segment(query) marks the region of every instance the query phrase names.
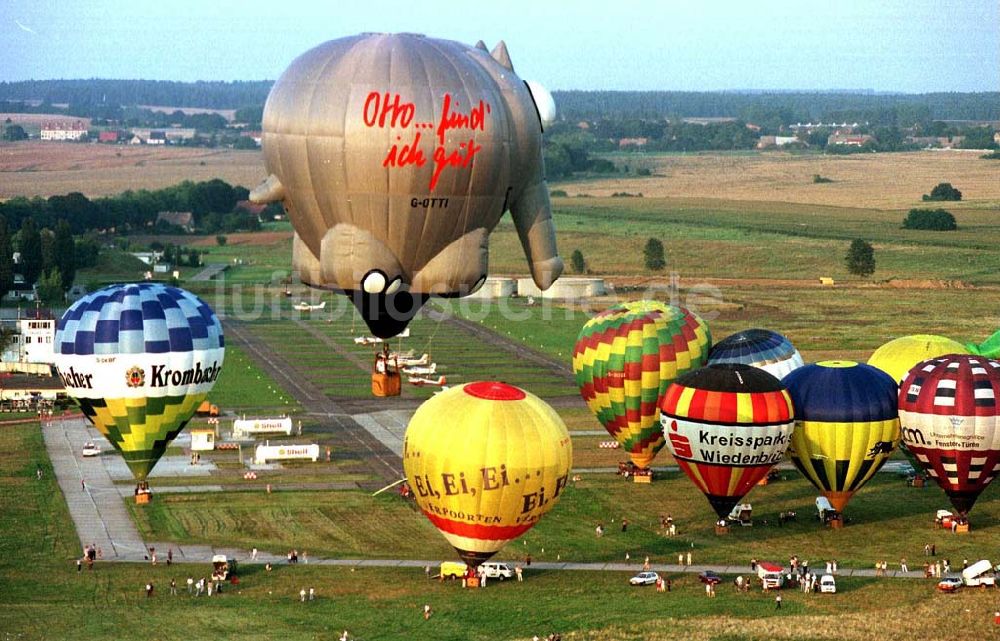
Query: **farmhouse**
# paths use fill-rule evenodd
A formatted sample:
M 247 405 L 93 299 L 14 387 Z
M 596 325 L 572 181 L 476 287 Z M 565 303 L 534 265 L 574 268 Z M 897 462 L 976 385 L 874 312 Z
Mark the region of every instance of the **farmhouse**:
M 874 137 L 868 134 L 861 134 L 839 133 L 840 132 L 829 135 L 827 145 L 834 145 L 861 146 L 869 142 L 874 142 Z
M 187 233 L 192 233 L 194 230 L 194 221 L 192 212 L 158 212 L 155 224 L 159 224 L 161 221 L 174 226 L 181 227 Z
M 648 137 L 635 137 L 633 138 L 621 138 L 618 143 L 620 149 L 624 149 L 630 147 L 645 147 L 648 143 Z
M 763 149 L 771 147 L 782 147 L 789 144 L 803 142 L 794 136 L 786 136 L 764 135 L 760 137 L 760 138 L 756 146 L 757 149 Z
M 40 134 L 41 140 L 56 141 L 77 141 L 86 138 L 87 134 L 87 128 L 82 121 L 73 121 L 71 122 L 50 122 L 43 124 Z

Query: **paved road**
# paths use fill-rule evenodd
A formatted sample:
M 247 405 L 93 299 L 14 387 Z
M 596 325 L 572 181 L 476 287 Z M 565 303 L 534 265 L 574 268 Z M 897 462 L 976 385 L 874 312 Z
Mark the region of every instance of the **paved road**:
M 105 560 L 141 560 L 146 548 L 125 507 L 124 503 L 101 457 L 85 458 L 79 455 L 86 441 L 102 442 L 103 437 L 89 427 L 85 419 L 75 418 L 43 423 L 43 436 L 54 471 L 80 538 L 81 547 L 92 543 L 101 549 Z
M 206 265 L 205 268 L 188 279 L 192 281 L 208 281 L 213 279 L 228 269 L 229 265 L 225 263 L 215 263 Z
M 403 476 L 401 459 L 349 415 L 320 389 L 305 377 L 295 375 L 295 369 L 284 357 L 262 341 L 256 339 L 237 321 L 226 319 L 225 329 L 228 340 L 246 350 L 261 367 L 295 397 L 304 410 L 321 421 L 320 429 L 334 436 L 338 447 L 358 453 L 359 457 L 372 463 L 371 472 L 377 475 L 387 483 L 395 481 Z

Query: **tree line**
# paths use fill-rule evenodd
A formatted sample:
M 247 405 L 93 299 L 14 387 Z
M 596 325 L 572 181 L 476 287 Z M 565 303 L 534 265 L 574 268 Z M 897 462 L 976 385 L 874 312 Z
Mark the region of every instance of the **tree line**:
M 0 299 L 15 287 L 15 275 L 20 275 L 25 285 L 29 287 L 38 283 L 40 296 L 47 301 L 58 298 L 71 287 L 78 267 L 95 264 L 99 250 L 94 242 L 86 241 L 79 247 L 66 220 L 59 220 L 52 229 L 46 227 L 40 228 L 32 218 L 24 219 L 16 233 L 12 233 L 6 218 L 0 215 Z
M 164 221 L 156 222 L 159 212 L 192 212 L 196 228 L 206 233 L 242 231 L 254 231 L 260 228 L 259 216 L 236 208 L 237 203 L 248 198 L 249 191 L 241 186 L 233 186 L 219 179 L 201 182 L 185 181 L 173 186 L 156 190 L 129 190 L 115 196 L 90 199 L 78 192 L 44 198 L 16 197 L 0 204 L 0 214 L 12 228 L 20 228 L 25 221 L 31 220 L 40 227 L 56 228 L 62 221 L 66 221 L 72 233 L 77 235 L 91 232 L 126 233 L 133 230 L 151 231 L 161 233 L 180 233 L 184 231 Z M 264 211 L 270 216 L 282 211 L 279 203 Z
M 893 94 L 869 92 L 741 91 L 688 92 L 678 91 L 593 91 L 571 90 L 552 92 L 560 114 L 569 120 L 640 118 L 729 117 L 764 125 L 814 121 L 867 122 L 873 125 L 906 127 L 936 120 L 1000 120 L 1000 92 Z M 188 82 L 144 80 L 80 79 L 0 82 L 0 101 L 43 101 L 51 108 L 51 104 L 67 104 L 89 112 L 78 115 L 101 118 L 100 110 L 143 105 L 162 105 L 216 109 L 246 109 L 236 119 L 245 122 L 257 122 L 273 81 L 210 81 Z

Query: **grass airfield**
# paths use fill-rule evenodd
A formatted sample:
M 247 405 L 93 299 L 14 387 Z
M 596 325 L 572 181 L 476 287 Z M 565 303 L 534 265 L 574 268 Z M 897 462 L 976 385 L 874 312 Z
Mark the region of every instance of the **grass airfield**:
M 509 301 L 439 307 L 494 333 L 500 342 L 484 343 L 465 327 L 425 315 L 413 322 L 413 335 L 397 347 L 430 352 L 452 383 L 495 377 L 524 387 L 552 401 L 573 432 L 600 430 L 566 373 L 575 336 L 590 313 L 646 292 L 696 308 L 709 322 L 716 340 L 747 327 L 765 326 L 786 334 L 810 361 L 834 357 L 863 360 L 886 339 L 910 333 L 937 333 L 978 343 L 1000 326 L 1000 223 L 1000 164 L 945 153 L 838 159 L 750 155 L 745 172 L 732 172 L 742 158 L 667 157 L 659 174 L 627 185 L 586 180 L 554 186 L 589 196 L 553 199 L 561 252 L 582 251 L 592 272 L 617 286 L 616 295 L 583 303 Z M 923 639 L 986 639 L 995 634 L 991 615 L 1000 602 L 995 591 L 936 594 L 931 580 L 842 578 L 837 596 L 786 592 L 780 612 L 769 594 L 736 594 L 728 582 L 709 600 L 695 576 L 676 574 L 671 594 L 627 586 L 628 572 L 528 571 L 524 584 L 494 583 L 480 592 L 427 580 L 422 569 L 352 568 L 311 564 L 243 567 L 240 588 L 210 599 L 169 596 L 169 579 L 206 575 L 208 567 L 100 563 L 93 572 L 75 573 L 79 542 L 51 475 L 37 426 L 0 429 L 0 631 L 4 639 L 336 639 L 345 628 L 357 639 L 526 639 L 555 632 L 578 640 Z M 503 560 L 622 562 L 676 562 L 677 553 L 692 551 L 694 562 L 745 567 L 750 557 L 785 563 L 793 553 L 817 566 L 827 558 L 837 558 L 842 568 L 867 568 L 883 557 L 896 570 L 901 556 L 921 570 L 926 542 L 955 565 L 994 554 L 1000 537 L 1000 498 L 988 488 L 972 513 L 973 533 L 959 538 L 931 526 L 933 511 L 948 504 L 937 486 L 914 490 L 893 474 L 879 474 L 847 507 L 852 522 L 840 532 L 823 529 L 813 517 L 814 489 L 790 470 L 787 478 L 751 492 L 757 525 L 716 537 L 709 505 L 682 474 L 667 472 L 651 486 L 627 484 L 612 474 L 585 473 L 541 524 L 497 554 Z M 372 484 L 365 460 L 359 452 L 342 451 L 333 464 L 291 464 L 279 475 L 245 483 L 233 453 L 217 454 L 222 492 L 159 495 L 151 506 L 131 508 L 146 540 L 252 547 L 283 554 L 290 549 L 308 550 L 310 557 L 452 559 L 453 553 L 424 517 L 395 495 L 372 497 L 365 490 L 290 489 L 327 480 Z M 339 299 L 293 286 L 291 298 L 283 295 L 291 247 L 291 227 L 281 223 L 261 234 L 235 235 L 224 248 L 203 239 L 182 239 L 210 250 L 205 261 L 230 263 L 224 283 L 185 284 L 242 326 L 254 340 L 284 354 L 294 375 L 316 385 L 325 396 L 350 408 L 372 408 L 366 371 L 373 349 L 352 343 L 364 328 L 348 308 L 333 317 Z M 321 423 L 239 346 L 231 351 L 212 400 L 232 413 L 254 415 L 294 414 L 309 439 Z M 951 181 L 968 195 L 964 203 L 941 203 L 958 217 L 958 233 L 900 231 L 905 212 L 940 181 Z M 507 220 L 491 239 L 491 267 L 494 274 L 523 275 L 525 257 Z M 852 237 L 868 238 L 876 248 L 877 271 L 870 280 L 848 276 L 842 258 Z M 603 436 L 574 435 L 576 467 L 609 467 L 623 456 L 597 447 Z M 642 268 L 642 247 L 649 236 L 663 239 L 668 269 L 654 274 Z M 501 344 L 525 346 L 564 369 L 519 358 Z M 295 313 L 294 301 L 327 299 L 327 313 Z M 399 404 L 413 408 L 433 390 L 407 387 Z M 657 521 L 666 512 L 678 523 L 678 537 L 663 537 Z M 814 172 L 842 181 L 838 186 L 806 185 Z M 777 527 L 777 513 L 797 510 L 798 521 Z M 298 590 L 312 586 L 319 599 L 298 603 Z M 602 197 L 622 190 L 646 193 L 644 198 Z M 147 601 L 141 587 L 151 579 L 157 595 Z M 435 611 L 429 622 L 420 616 L 425 602 Z M 35 481 L 36 464 L 47 470 L 43 482 Z M 819 286 L 820 275 L 835 279 L 833 287 Z M 603 539 L 593 535 L 598 521 L 607 529 Z M 623 516 L 631 522 L 626 535 L 617 526 Z M 261 488 L 269 481 L 278 488 L 270 497 Z M 881 194 L 863 186 L 893 185 Z M 763 175 L 774 197 L 755 182 Z M 671 463 L 662 451 L 656 465 Z

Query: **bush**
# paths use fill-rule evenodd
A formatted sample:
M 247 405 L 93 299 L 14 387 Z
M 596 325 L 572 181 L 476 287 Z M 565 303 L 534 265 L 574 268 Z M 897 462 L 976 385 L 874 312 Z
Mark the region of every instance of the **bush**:
M 949 183 L 940 183 L 932 189 L 930 194 L 924 194 L 922 198 L 925 201 L 961 201 L 962 197 L 962 192 L 955 188 Z
M 666 266 L 664 246 L 660 240 L 653 238 L 649 238 L 643 250 L 644 258 L 644 264 L 647 269 L 655 271 L 661 270 Z
M 613 162 L 601 158 L 592 160 L 590 168 L 591 171 L 597 173 L 616 173 L 617 170 Z
M 980 156 L 981 159 L 994 160 L 1000 160 L 1000 150 L 995 150 L 990 153 Z
M 217 245 L 221 247 L 226 245 L 228 238 L 224 235 L 217 235 L 216 238 Z
M 831 183 L 835 182 L 832 179 L 824 177 L 819 174 L 814 174 L 812 182 L 816 184 Z
M 636 175 L 645 177 L 647 176 L 651 176 L 652 174 L 651 170 L 649 168 L 641 167 L 643 168 L 638 168 L 636 171 Z
M 564 190 L 558 189 L 556 190 L 551 190 L 550 193 L 550 197 L 568 197 L 568 193 Z
M 903 223 L 903 229 L 946 231 L 957 230 L 956 218 L 949 212 L 942 209 L 931 210 L 925 209 L 911 209 Z
M 571 256 L 571 264 L 575 273 L 582 274 L 586 272 L 586 263 L 582 253 L 579 249 L 575 249 Z
M 849 273 L 859 276 L 866 277 L 874 273 L 875 269 L 875 264 L 874 249 L 871 244 L 861 239 L 854 239 L 851 244 L 845 260 Z

